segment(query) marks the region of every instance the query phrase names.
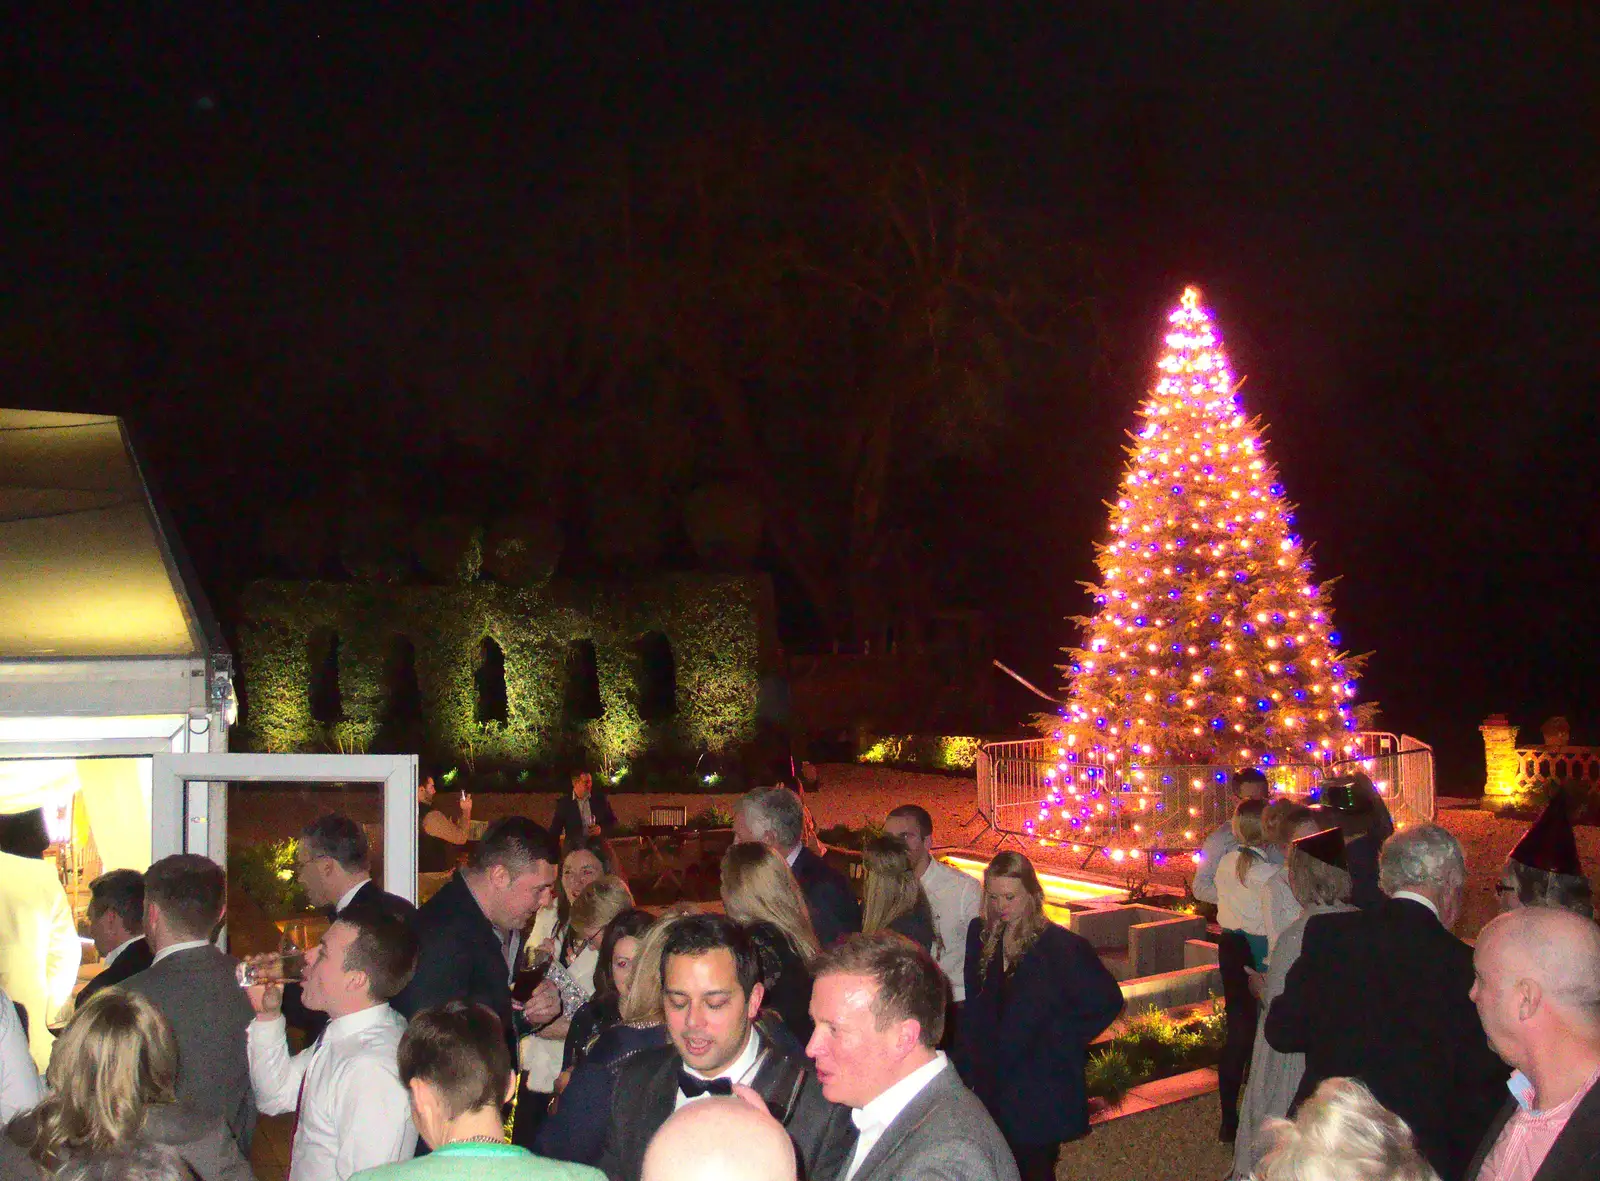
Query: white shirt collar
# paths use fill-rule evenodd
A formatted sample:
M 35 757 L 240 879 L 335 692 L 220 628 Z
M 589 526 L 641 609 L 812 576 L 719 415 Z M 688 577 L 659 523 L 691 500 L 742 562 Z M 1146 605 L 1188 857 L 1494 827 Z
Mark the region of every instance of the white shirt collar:
M 755 1065 L 761 1051 L 761 1038 L 752 1024 L 744 1048 L 736 1059 L 721 1071 L 714 1075 L 706 1075 L 684 1064 L 684 1071 L 700 1079 L 728 1078 L 737 1083 L 748 1083 L 749 1079 L 745 1077 Z
M 330 1040 L 348 1035 L 385 1022 L 392 1011 L 386 1002 L 378 1002 L 367 1008 L 331 1020 L 326 1027 L 325 1039 Z
M 1436 904 L 1425 896 L 1406 890 L 1400 890 L 1392 892 L 1391 897 L 1397 900 L 1404 899 L 1418 903 L 1426 907 L 1438 919 L 1442 922 L 1442 917 Z
M 157 963 L 170 956 L 179 952 L 197 948 L 211 946 L 210 940 L 191 940 L 172 944 L 155 953 L 152 962 Z
M 785 859 L 788 866 L 792 869 L 797 858 L 803 846 L 803 841 L 792 848 L 787 854 Z
M 336 915 L 343 912 L 351 903 L 356 895 L 371 879 L 364 878 L 344 893 L 334 907 Z
M 144 935 L 140 934 L 132 937 L 121 943 L 104 957 L 104 962 L 108 967 L 126 950 L 134 943 L 139 941 L 144 938 Z
M 945 1052 L 937 1051 L 932 1059 L 883 1091 L 864 1106 L 852 1111 L 852 1120 L 858 1129 L 874 1128 L 879 1130 L 886 1129 L 900 1113 L 948 1064 Z

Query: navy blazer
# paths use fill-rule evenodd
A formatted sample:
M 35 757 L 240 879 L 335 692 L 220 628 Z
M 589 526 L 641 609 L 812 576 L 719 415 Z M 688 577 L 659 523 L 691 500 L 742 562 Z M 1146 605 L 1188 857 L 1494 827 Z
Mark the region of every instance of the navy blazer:
M 557 801 L 551 824 L 551 832 L 560 836 L 563 855 L 582 844 L 586 836 L 577 799 L 569 791 Z M 605 792 L 592 786 L 589 798 L 593 822 L 601 828 L 603 835 L 609 835 L 618 822 Z
M 1306 925 L 1302 950 L 1289 972 L 1283 993 L 1270 1005 L 1263 1027 L 1268 1043 L 1282 1053 L 1305 1053 L 1305 1073 L 1295 1101 L 1297 1106 L 1327 1077 L 1355 1077 L 1412 1129 L 1420 1152 L 1444 1181 L 1461 1181 L 1477 1144 L 1504 1101 L 1509 1070 L 1488 1047 L 1470 992 L 1474 978 L 1471 948 L 1448 931 L 1425 905 L 1411 900 L 1389 898 L 1373 909 L 1317 916 Z
M 152 965 L 153 953 L 146 939 L 140 937 L 130 945 L 107 967 L 85 984 L 76 997 L 75 1010 L 81 1010 L 95 993 L 107 987 L 119 984 Z
M 516 1032 L 511 1004 L 510 973 L 500 934 L 483 912 L 458 871 L 416 912 L 415 924 L 420 946 L 416 972 L 407 987 L 389 1003 L 407 1019 L 422 1009 L 440 1005 L 450 1000 L 485 1004 L 500 1017 L 515 1062 Z M 520 933 L 515 950 L 520 954 Z
M 533 1147 L 539 1156 L 598 1167 L 611 1114 L 615 1081 L 624 1064 L 641 1052 L 667 1046 L 671 1043 L 665 1024 L 638 1027 L 619 1023 L 601 1033 L 585 1058 L 573 1069 L 568 1085 L 537 1132 Z
M 806 900 L 814 931 L 822 948 L 828 948 L 843 936 L 861 931 L 861 908 L 847 878 L 809 849 L 801 846 L 792 867 L 792 872 Z
M 966 999 L 958 1029 L 957 1062 L 970 1088 L 981 1098 L 1010 1143 L 1022 1145 L 1045 1145 L 1078 1138 L 1089 1130 L 1085 1077 L 1087 1048 L 1115 1019 L 1125 1005 L 1120 987 L 1086 939 L 1050 922 L 1002 986 L 998 963 L 988 972 L 982 958 L 982 918 L 972 920 L 967 933 L 965 972 Z

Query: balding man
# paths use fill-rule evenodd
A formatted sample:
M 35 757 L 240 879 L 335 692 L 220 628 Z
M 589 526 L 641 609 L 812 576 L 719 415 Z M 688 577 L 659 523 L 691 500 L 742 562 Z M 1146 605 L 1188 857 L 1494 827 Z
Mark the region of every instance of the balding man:
M 756 1102 L 732 1096 L 708 1098 L 682 1107 L 664 1122 L 652 1139 L 643 1160 L 642 1181 L 797 1181 L 796 1151 L 784 1127 Z
M 1462 1181 L 1478 1141 L 1503 1099 L 1504 1068 L 1483 1042 L 1469 995 L 1472 985 L 1472 950 L 1450 932 L 1460 914 L 1466 866 L 1459 842 L 1443 828 L 1423 824 L 1389 839 L 1381 854 L 1380 879 L 1386 898 L 1372 909 L 1313 917 L 1305 927 L 1302 950 L 1264 1021 L 1266 1040 L 1278 1052 L 1305 1054 L 1305 1072 L 1295 1103 L 1303 1102 L 1325 1078 L 1354 1077 L 1413 1129 L 1418 1147 L 1443 1181 Z
M 1516 910 L 1495 919 L 1480 934 L 1474 954 L 1475 976 L 1472 993 L 1489 1045 L 1514 1071 L 1508 1084 L 1512 1095 L 1488 1132 L 1467 1174 L 1470 1181 L 1574 1181 L 1600 1176 L 1600 1008 L 1600 926 L 1568 911 L 1536 907 Z

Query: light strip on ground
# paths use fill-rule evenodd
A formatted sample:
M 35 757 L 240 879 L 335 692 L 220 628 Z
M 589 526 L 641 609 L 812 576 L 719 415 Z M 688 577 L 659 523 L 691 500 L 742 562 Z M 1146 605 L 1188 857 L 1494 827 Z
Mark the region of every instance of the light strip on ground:
M 1038 876 L 1048 902 L 1064 905 L 1070 902 L 1083 902 L 1116 899 L 1123 896 L 1124 890 L 1097 882 L 1069 878 L 1046 872 L 1039 872 Z M 941 859 L 953 867 L 981 881 L 987 862 L 957 855 L 942 855 Z

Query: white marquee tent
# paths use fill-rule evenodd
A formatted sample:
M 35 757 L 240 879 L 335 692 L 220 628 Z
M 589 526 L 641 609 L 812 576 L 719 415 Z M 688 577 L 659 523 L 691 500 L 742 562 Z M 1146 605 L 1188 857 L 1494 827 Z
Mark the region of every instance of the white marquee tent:
M 0 409 L 0 814 L 44 806 L 51 817 L 71 817 L 67 804 L 77 798 L 80 827 L 85 817 L 103 868 L 145 868 L 151 856 L 151 755 L 225 751 L 233 697 L 230 656 L 178 545 L 148 487 L 124 424 L 116 417 Z

